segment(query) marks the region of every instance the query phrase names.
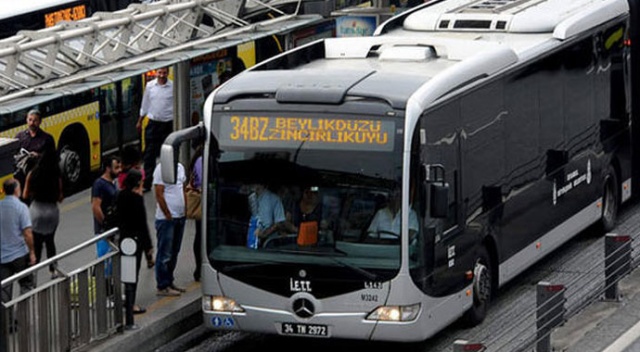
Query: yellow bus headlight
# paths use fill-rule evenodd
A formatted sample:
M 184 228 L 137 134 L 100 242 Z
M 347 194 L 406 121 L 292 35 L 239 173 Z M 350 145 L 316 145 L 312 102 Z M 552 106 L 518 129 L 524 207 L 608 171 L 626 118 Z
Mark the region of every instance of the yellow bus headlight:
M 398 322 L 403 321 L 408 321 L 415 320 L 420 310 L 420 303 L 412 305 L 404 306 L 382 306 L 377 308 L 367 316 L 366 320 L 389 321 L 394 321 Z
M 244 312 L 244 309 L 232 299 L 221 296 L 203 296 L 203 310 L 207 311 L 224 312 Z

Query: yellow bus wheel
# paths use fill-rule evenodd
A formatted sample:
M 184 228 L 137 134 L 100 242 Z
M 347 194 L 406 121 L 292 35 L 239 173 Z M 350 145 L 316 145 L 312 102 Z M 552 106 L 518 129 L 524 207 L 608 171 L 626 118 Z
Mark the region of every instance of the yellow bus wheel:
M 60 151 L 60 169 L 65 180 L 71 183 L 75 184 L 80 180 L 81 170 L 81 158 L 78 152 L 72 149 L 69 145 L 65 145 Z

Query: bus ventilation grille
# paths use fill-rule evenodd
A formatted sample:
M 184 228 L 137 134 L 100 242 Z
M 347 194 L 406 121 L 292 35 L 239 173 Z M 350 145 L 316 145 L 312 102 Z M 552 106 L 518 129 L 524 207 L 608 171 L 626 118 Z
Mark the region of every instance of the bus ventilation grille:
M 535 5 L 545 0 L 482 0 L 478 1 L 473 1 L 469 4 L 459 8 L 451 12 L 464 13 L 481 13 L 498 14 L 503 13 L 511 9 L 515 11 L 521 11 L 526 8 L 527 8 Z M 517 7 L 519 9 L 513 9 Z

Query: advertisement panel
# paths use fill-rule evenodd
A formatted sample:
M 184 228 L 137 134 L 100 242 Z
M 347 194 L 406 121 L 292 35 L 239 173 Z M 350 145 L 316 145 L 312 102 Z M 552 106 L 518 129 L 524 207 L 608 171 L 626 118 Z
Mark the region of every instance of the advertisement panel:
M 191 104 L 190 109 L 191 123 L 195 124 L 201 120 L 203 114 L 202 109 L 207 96 L 216 88 L 221 84 L 246 68 L 254 65 L 256 61 L 255 56 L 255 47 L 254 42 L 250 42 L 233 47 L 227 48 L 203 56 L 197 57 L 191 60 L 190 71 L 190 100 Z
M 302 29 L 291 34 L 290 38 L 292 42 L 290 47 L 297 47 L 319 39 L 335 37 L 336 33 L 336 23 L 334 19 L 328 19 L 314 26 Z
M 369 36 L 373 34 L 378 24 L 378 17 L 377 13 L 372 15 L 349 15 L 341 16 L 336 18 L 336 37 L 350 37 Z

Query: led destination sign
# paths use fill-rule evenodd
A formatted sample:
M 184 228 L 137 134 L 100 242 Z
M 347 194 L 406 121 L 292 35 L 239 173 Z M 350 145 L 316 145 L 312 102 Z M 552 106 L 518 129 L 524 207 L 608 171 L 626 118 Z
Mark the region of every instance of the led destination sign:
M 249 116 L 233 115 L 222 117 L 220 140 L 222 145 L 237 146 L 244 146 L 283 147 L 298 148 L 303 142 L 305 148 L 320 149 L 363 150 L 389 151 L 393 149 L 395 126 L 394 121 L 386 120 L 333 118 L 284 117 Z
M 85 5 L 72 6 L 74 7 L 65 8 L 45 14 L 44 19 L 45 27 L 50 27 L 56 24 L 61 21 L 74 21 L 86 18 L 87 13 Z

